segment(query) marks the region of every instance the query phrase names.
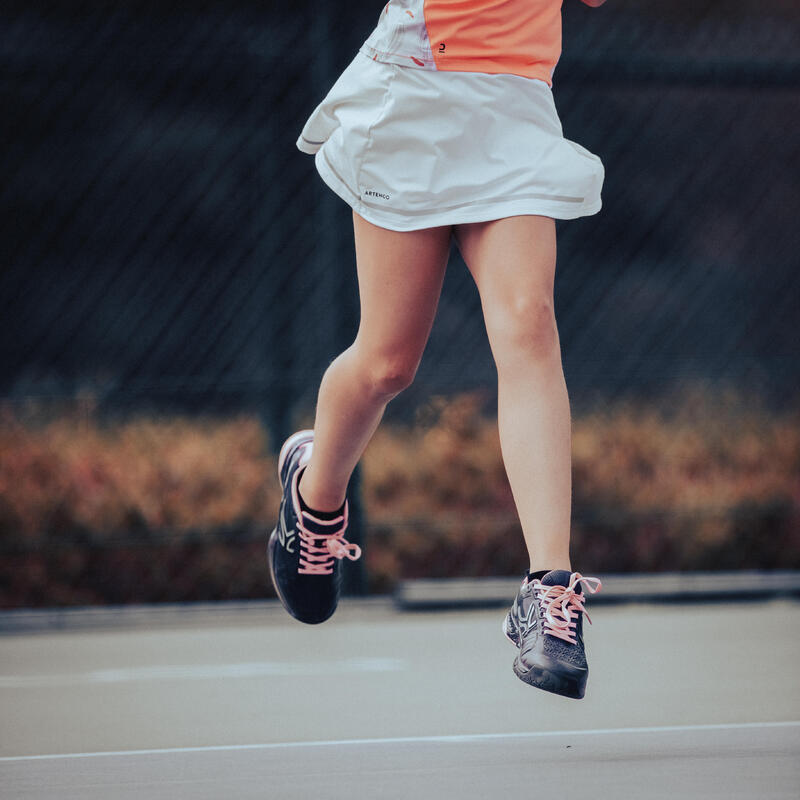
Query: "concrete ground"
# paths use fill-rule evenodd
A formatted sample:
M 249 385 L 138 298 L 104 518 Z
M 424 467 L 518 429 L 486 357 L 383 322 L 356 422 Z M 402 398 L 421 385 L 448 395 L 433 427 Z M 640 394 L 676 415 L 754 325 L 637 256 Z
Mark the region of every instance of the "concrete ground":
M 766 603 L 597 606 L 586 632 L 591 673 L 586 699 L 574 702 L 524 686 L 510 671 L 515 649 L 501 634 L 502 610 L 401 614 L 386 602 L 344 602 L 334 618 L 320 627 L 303 626 L 272 607 L 256 620 L 250 612 L 168 625 L 13 634 L 0 637 L 0 796 L 5 800 L 20 798 L 305 798 L 309 797 L 464 798 L 504 797 L 527 791 L 579 791 L 593 797 L 798 798 L 800 786 L 800 603 L 781 599 Z

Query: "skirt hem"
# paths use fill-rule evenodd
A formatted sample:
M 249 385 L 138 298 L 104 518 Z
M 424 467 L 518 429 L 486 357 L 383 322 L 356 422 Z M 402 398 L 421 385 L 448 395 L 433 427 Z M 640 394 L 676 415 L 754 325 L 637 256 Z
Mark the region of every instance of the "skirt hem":
M 580 203 L 549 200 L 534 198 L 497 198 L 474 202 L 441 211 L 433 210 L 422 212 L 391 211 L 364 202 L 329 166 L 323 152 L 318 146 L 315 152 L 303 148 L 300 143 L 306 144 L 301 137 L 298 141 L 298 149 L 309 154 L 316 153 L 315 165 L 320 176 L 329 188 L 349 205 L 360 216 L 376 226 L 400 232 L 452 225 L 483 222 L 515 216 L 534 215 L 566 220 L 593 215 L 600 211 L 602 203 L 599 197 L 591 201 Z

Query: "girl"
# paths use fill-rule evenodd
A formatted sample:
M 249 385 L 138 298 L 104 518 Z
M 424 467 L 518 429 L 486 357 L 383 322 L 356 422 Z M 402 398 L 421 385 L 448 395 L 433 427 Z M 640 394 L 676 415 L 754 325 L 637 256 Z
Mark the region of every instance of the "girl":
M 278 462 L 283 498 L 268 550 L 271 576 L 284 607 L 301 622 L 319 623 L 331 616 L 337 606 L 342 558 L 357 560 L 361 549 L 344 538 L 348 517 L 346 492 L 350 476 L 378 425 L 387 403 L 412 382 L 434 319 L 452 238 L 476 282 L 498 376 L 498 420 L 503 458 L 530 558 L 529 570 L 504 623 L 504 633 L 519 649 L 513 667 L 527 684 L 570 697 L 583 697 L 588 672 L 582 639 L 583 587 L 595 592 L 601 583 L 571 570 L 569 550 L 571 488 L 570 415 L 553 306 L 556 249 L 554 221 L 597 213 L 604 170 L 598 158 L 564 137 L 551 94 L 552 75 L 561 49 L 561 0 L 390 0 L 383 10 L 377 27 L 306 124 L 296 146 L 313 155 L 322 179 L 352 207 L 361 313 L 356 341 L 330 365 L 320 384 L 314 430 L 297 432 L 284 443 Z M 588 5 L 600 6 L 604 0 L 582 0 Z

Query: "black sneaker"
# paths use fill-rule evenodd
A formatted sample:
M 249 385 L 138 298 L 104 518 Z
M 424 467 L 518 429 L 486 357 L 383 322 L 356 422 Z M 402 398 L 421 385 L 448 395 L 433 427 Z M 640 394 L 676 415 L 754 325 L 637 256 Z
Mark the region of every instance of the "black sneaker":
M 581 584 L 593 594 L 601 588 L 601 582 L 596 578 L 590 578 L 563 570 L 552 570 L 541 578 L 523 582 L 513 605 L 504 621 L 503 632 L 520 649 L 512 667 L 519 678 L 532 686 L 564 696 L 579 699 L 584 696 L 588 670 L 583 641 L 582 628 L 585 597 L 581 590 Z
M 354 561 L 362 555 L 358 545 L 347 542 L 344 537 L 348 519 L 348 506 L 345 502 L 343 515 L 333 520 L 321 520 L 300 509 L 298 490 L 299 478 L 311 455 L 313 439 L 313 430 L 297 432 L 284 443 L 279 457 L 278 470 L 283 493 L 278 522 L 268 541 L 268 559 L 271 578 L 282 604 L 293 617 L 304 623 L 315 624 L 325 621 L 334 613 L 338 603 L 341 580 L 340 560 L 344 557 Z

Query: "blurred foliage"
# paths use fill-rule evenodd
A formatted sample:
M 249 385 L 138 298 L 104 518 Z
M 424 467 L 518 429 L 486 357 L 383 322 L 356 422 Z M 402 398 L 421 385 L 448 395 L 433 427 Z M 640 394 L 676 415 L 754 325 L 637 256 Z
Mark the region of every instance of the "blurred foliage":
M 0 606 L 24 606 L 227 599 L 272 596 L 263 549 L 279 503 L 277 479 L 262 426 L 254 418 L 219 419 L 161 418 L 103 422 L 81 405 L 47 422 L 6 412 L 0 422 Z M 577 416 L 573 423 L 574 500 L 573 557 L 577 569 L 594 572 L 756 568 L 800 568 L 800 416 L 795 412 L 773 412 L 738 395 L 712 395 L 701 387 L 676 399 L 669 414 L 641 403 L 626 402 Z M 363 459 L 363 503 L 368 523 L 366 557 L 371 591 L 389 591 L 398 578 L 518 574 L 525 568 L 527 557 L 501 459 L 496 423 L 481 392 L 434 399 L 422 407 L 413 426 L 382 425 Z
M 258 421 L 249 417 L 230 420 L 142 419 L 107 425 L 79 411 L 39 425 L 23 424 L 7 413 L 0 424 L 0 604 L 7 606 L 217 599 L 229 596 L 262 596 L 268 581 L 263 566 L 263 532 L 277 509 L 278 493 L 274 465 L 264 457 L 267 442 Z
M 800 418 L 797 413 L 774 413 L 734 393 L 714 396 L 700 386 L 675 399 L 670 414 L 644 403 L 626 402 L 604 407 L 602 412 L 582 414 L 573 419 L 573 563 L 577 569 L 594 572 L 800 568 Z M 364 458 L 364 500 L 370 521 L 369 572 L 373 587 L 388 589 L 396 577 L 514 574 L 525 568 L 527 557 L 502 463 L 495 420 L 485 415 L 482 394 L 468 394 L 452 400 L 436 399 L 423 411 L 421 425 L 405 431 L 384 427 L 378 431 Z

